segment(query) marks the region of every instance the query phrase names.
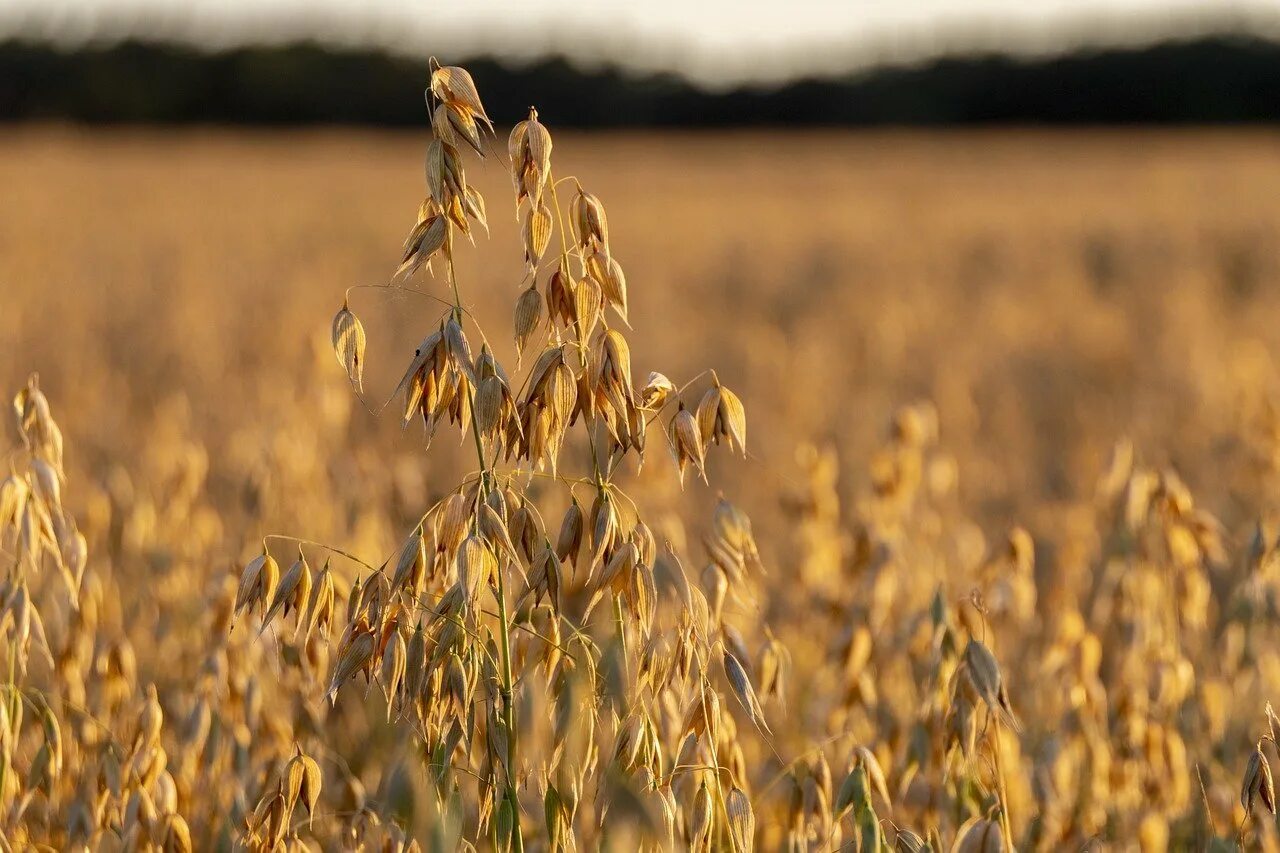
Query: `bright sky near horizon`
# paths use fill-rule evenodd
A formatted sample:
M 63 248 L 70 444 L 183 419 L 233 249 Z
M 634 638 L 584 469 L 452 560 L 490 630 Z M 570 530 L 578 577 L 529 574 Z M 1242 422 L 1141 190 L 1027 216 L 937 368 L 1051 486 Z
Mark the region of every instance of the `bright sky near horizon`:
M 214 44 L 316 36 L 332 41 L 381 44 L 400 50 L 491 51 L 516 57 L 559 51 L 586 61 L 612 60 L 648 68 L 674 68 L 707 80 L 776 76 L 805 71 L 844 70 L 863 53 L 862 61 L 932 53 L 951 47 L 979 47 L 1013 51 L 1051 50 L 1085 41 L 1121 41 L 1168 35 L 1228 23 L 1275 32 L 1280 21 L 1280 0 L 775 0 L 769 3 L 734 0 L 287 0 L 0 0 L 0 27 L 20 26 L 74 41 L 102 33 L 174 36 Z

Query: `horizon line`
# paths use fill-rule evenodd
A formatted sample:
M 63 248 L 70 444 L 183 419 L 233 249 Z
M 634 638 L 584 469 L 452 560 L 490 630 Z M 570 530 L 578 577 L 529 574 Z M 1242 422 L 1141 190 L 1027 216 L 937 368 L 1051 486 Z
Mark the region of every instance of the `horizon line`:
M 584 71 L 611 68 L 636 76 L 672 74 L 708 92 L 760 86 L 773 86 L 806 79 L 839 79 L 884 68 L 923 66 L 951 58 L 999 56 L 1016 59 L 1050 58 L 1100 50 L 1142 48 L 1197 39 L 1247 37 L 1280 43 L 1280 10 L 1254 6 L 1225 6 L 1213 12 L 1187 8 L 1160 15 L 1133 10 L 1117 14 L 1065 14 L 1051 24 L 995 23 L 977 18 L 903 32 L 885 30 L 863 34 L 845 33 L 823 40 L 821 48 L 807 41 L 786 46 L 751 61 L 725 62 L 724 51 L 697 44 L 682 34 L 615 34 L 605 38 L 593 27 L 550 27 L 537 40 L 505 27 L 478 39 L 473 32 L 449 32 L 450 25 L 435 26 L 429 35 L 392 19 L 374 20 L 335 12 L 316 16 L 308 26 L 299 26 L 287 16 L 231 16 L 211 30 L 194 13 L 138 19 L 119 12 L 72 23 L 32 9 L 0 11 L 0 39 L 45 43 L 70 52 L 132 41 L 179 46 L 212 53 L 248 48 L 310 43 L 336 50 L 368 50 L 407 60 L 445 53 L 463 59 L 488 58 L 513 67 L 560 59 Z

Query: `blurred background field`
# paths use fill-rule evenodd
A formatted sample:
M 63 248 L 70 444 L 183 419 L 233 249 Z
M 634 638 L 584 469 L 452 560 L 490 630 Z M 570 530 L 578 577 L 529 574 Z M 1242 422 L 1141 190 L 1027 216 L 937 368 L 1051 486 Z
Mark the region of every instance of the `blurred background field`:
M 621 9 L 565 30 L 536 9 L 511 18 L 501 2 L 399 19 L 399 4 L 318 3 L 314 19 L 276 5 L 69 1 L 0 11 L 0 390 L 17 392 L 34 372 L 65 438 L 65 480 L 40 466 L 56 456 L 32 391 L 22 392 L 0 495 L 0 657 L 0 839 L 90 850 L 138 847 L 213 849 L 409 849 L 458 849 L 457 833 L 487 842 L 485 797 L 514 778 L 530 850 L 549 849 L 543 795 L 577 773 L 568 825 L 582 849 L 667 849 L 693 836 L 699 783 L 734 786 L 752 803 L 757 850 L 827 850 L 862 837 L 867 814 L 889 844 L 929 834 L 936 850 L 987 832 L 1025 849 L 1280 849 L 1256 757 L 1280 681 L 1280 133 L 1280 18 L 1266 1 L 1214 17 L 1192 3 L 1085 4 L 1027 16 L 1007 0 L 865 5 L 861 13 L 811 0 L 735 18 L 719 6 L 656 0 L 640 27 Z M 678 486 L 663 419 L 650 430 L 643 467 L 630 455 L 615 474 L 656 537 L 651 618 L 595 615 L 578 647 L 605 675 L 589 680 L 534 628 L 574 634 L 591 588 L 575 564 L 556 610 L 512 604 L 519 760 L 495 773 L 499 673 L 489 646 L 462 641 L 471 696 L 420 665 L 419 691 L 391 691 L 406 719 L 392 722 L 380 690 L 349 683 L 324 701 L 344 626 L 364 618 L 402 641 L 423 617 L 434 642 L 447 630 L 422 597 L 461 588 L 455 553 L 442 546 L 429 583 L 395 607 L 368 607 L 372 573 L 476 466 L 469 436 L 443 427 L 429 450 L 417 424 L 401 431 L 395 383 L 452 298 L 440 265 L 388 288 L 424 193 L 426 56 L 476 53 L 475 79 L 498 129 L 483 163 L 466 152 L 466 177 L 487 199 L 489 232 L 456 250 L 467 335 L 517 375 L 512 312 L 526 280 L 505 137 L 532 102 L 554 137 L 554 176 L 574 176 L 608 208 L 609 250 L 626 272 L 634 382 L 659 369 L 680 385 L 710 366 L 746 405 L 747 459 L 713 448 L 708 479 Z M 295 613 L 261 631 L 253 614 L 230 631 L 242 571 L 268 547 L 280 562 L 333 560 L 337 605 L 333 638 L 294 631 Z M 324 785 L 316 819 L 266 827 L 295 747 L 318 760 Z M 730 696 L 728 664 L 677 677 L 672 637 L 701 651 L 733 650 L 762 697 L 767 736 Z M 370 337 L 361 399 L 335 360 L 330 325 L 345 296 Z M 509 480 L 557 535 L 567 491 L 523 466 Z M 975 684 L 974 648 L 988 649 L 1020 731 Z M 566 696 L 581 753 L 565 759 L 548 708 Z M 436 721 L 468 718 L 469 741 L 449 746 L 435 775 Z M 719 692 L 718 722 L 689 743 L 683 718 Z M 560 470 L 585 475 L 591 459 L 580 434 L 561 453 Z M 655 734 L 646 759 L 621 759 L 642 716 Z M 742 521 L 721 499 L 746 513 L 750 531 L 728 558 L 719 538 Z M 46 553 L 29 551 L 37 503 L 49 516 Z M 45 641 L 14 642 L 28 600 Z M 507 636 L 506 616 L 475 610 L 474 628 Z M 716 811 L 707 849 L 732 849 L 730 828 Z M 861 779 L 856 805 L 838 792 Z M 886 793 L 866 789 L 878 765 Z M 706 377 L 682 398 L 696 407 Z
M 715 365 L 749 402 L 755 438 L 749 465 L 724 465 L 723 476 L 766 487 L 745 496 L 769 525 L 769 497 L 796 479 L 794 448 L 805 440 L 831 444 L 845 461 L 851 490 L 895 408 L 919 399 L 937 404 L 944 446 L 961 461 L 963 500 L 992 531 L 1017 520 L 1034 525 L 1036 508 L 1087 497 L 1116 439 L 1130 436 L 1144 460 L 1174 466 L 1236 523 L 1248 523 L 1260 488 L 1270 496 L 1274 418 L 1280 139 L 1268 131 L 1024 131 L 979 132 L 562 134 L 557 147 L 608 204 L 631 286 L 638 367 Z M 148 422 L 177 405 L 190 413 L 182 429 L 222 461 L 243 431 L 324 413 L 300 411 L 320 394 L 342 397 L 343 379 L 327 348 L 327 322 L 347 286 L 384 284 L 420 191 L 422 134 L 324 131 L 272 133 L 213 131 L 87 133 L 66 128 L 31 126 L 0 135 L 0 176 L 8 195 L 0 214 L 0 274 L 7 292 L 0 330 L 5 386 L 38 369 L 50 389 L 66 389 L 68 442 L 104 465 L 148 445 Z M 496 159 L 472 173 L 492 203 L 493 235 L 460 261 L 477 311 L 494 326 L 507 329 L 520 277 L 519 258 L 498 249 L 515 237 L 515 217 L 501 202 L 508 180 Z M 398 292 L 361 288 L 351 299 L 372 330 L 370 406 L 389 396 L 402 360 L 436 316 L 431 302 Z M 435 477 L 418 437 L 343 401 L 339 446 L 393 455 Z M 423 273 L 413 285 L 441 298 L 442 285 Z M 493 344 L 505 358 L 515 354 L 505 339 Z M 1052 521 L 1034 531 L 1053 541 Z

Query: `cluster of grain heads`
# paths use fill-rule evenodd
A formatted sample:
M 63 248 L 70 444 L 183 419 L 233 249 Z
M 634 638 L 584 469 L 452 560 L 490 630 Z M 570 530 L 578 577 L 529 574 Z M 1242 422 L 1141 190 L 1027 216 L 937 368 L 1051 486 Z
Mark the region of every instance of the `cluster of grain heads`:
M 439 254 L 451 256 L 454 228 L 472 239 L 472 221 L 487 230 L 487 217 L 483 196 L 467 182 L 459 145 L 464 143 L 483 158 L 481 125 L 493 132 L 469 74 L 464 69 L 453 67 L 438 67 L 433 71 L 427 97 L 428 106 L 435 102 L 431 117 L 434 138 L 428 148 L 426 159 L 427 196 L 421 204 L 416 222 L 405 241 L 402 259 L 394 278 L 408 277 Z
M 8 564 L 0 588 L 0 635 L 7 653 L 7 674 L 0 696 L 0 829 L 11 828 L 35 816 L 36 809 L 51 813 L 65 781 L 63 726 L 44 694 L 25 687 L 34 650 L 52 669 L 55 651 L 45 626 L 47 607 L 37 596 L 47 585 L 46 573 L 56 570 L 63 581 L 67 604 L 77 608 L 87 559 L 87 547 L 63 501 L 64 470 L 62 433 L 34 374 L 13 400 L 13 410 L 23 452 L 9 475 L 0 484 L 0 550 Z M 23 743 L 37 742 L 33 755 L 24 755 Z
M 218 528 L 201 522 L 199 481 L 199 456 L 182 455 L 162 528 L 142 497 L 115 483 L 110 505 L 95 500 L 94 485 L 69 490 L 61 437 L 50 406 L 33 377 L 13 403 L 19 444 L 9 455 L 9 475 L 0 486 L 0 553 L 4 560 L 0 602 L 0 850 L 184 851 L 206 849 L 300 849 L 315 841 L 342 848 L 406 849 L 410 843 L 384 806 L 363 795 L 358 774 L 342 762 L 327 778 L 311 755 L 338 727 L 326 731 L 321 692 L 306 679 L 329 670 L 328 633 L 342 617 L 334 573 L 327 562 L 318 572 L 302 550 L 283 568 L 266 548 L 240 571 L 239 582 L 223 576 L 210 545 Z M 334 803 L 356 802 L 336 820 L 317 812 L 321 788 L 335 790 Z M 143 592 L 122 589 L 123 571 L 144 571 Z M 89 507 L 83 534 L 68 508 L 73 500 Z M 283 652 L 274 669 L 260 658 L 269 643 Z M 383 679 L 395 682 L 394 653 L 383 656 Z M 231 627 L 251 617 L 272 635 Z M 159 550 L 178 556 L 176 564 L 154 559 Z
M 833 449 L 803 448 L 785 488 L 761 476 L 746 516 L 736 498 L 709 502 L 694 478 L 716 481 L 717 448 L 746 453 L 743 403 L 710 372 L 679 383 L 645 359 L 673 357 L 629 325 L 625 232 L 583 178 L 553 175 L 551 129 L 533 114 L 509 140 L 519 242 L 484 258 L 513 279 L 515 348 L 484 332 L 454 271 L 454 253 L 483 234 L 484 204 L 466 175 L 490 151 L 488 114 L 462 70 L 437 68 L 427 97 L 433 131 L 422 208 L 389 295 L 419 290 L 435 305 L 387 382 L 404 377 L 393 403 L 430 434 L 459 429 L 467 457 L 462 463 L 351 441 L 371 343 L 346 298 L 332 324 L 332 354 L 350 383 L 296 371 L 299 404 L 270 424 L 244 423 L 206 450 L 184 416 L 159 407 L 127 469 L 101 453 L 63 455 L 62 434 L 35 379 L 14 400 L 13 445 L 0 485 L 0 850 L 522 849 L 883 850 L 1276 849 L 1273 715 L 1262 733 L 1245 715 L 1280 683 L 1280 533 L 1264 499 L 1243 488 L 1216 518 L 1175 471 L 1142 465 L 1132 445 L 1119 445 L 1094 494 L 1067 492 L 994 530 L 965 515 L 959 467 L 930 402 L 896 411 L 866 470 L 843 471 Z M 256 530 L 305 525 L 344 550 Z M 279 364 L 263 366 L 264 400 L 279 394 Z M 653 439 L 670 444 L 676 463 L 644 458 Z M 1002 461 L 978 457 L 974 476 L 990 479 Z M 783 489 L 781 520 L 759 511 Z M 685 530 L 678 508 L 697 503 L 701 510 Z
M 659 539 L 617 477 L 627 456 L 643 462 L 647 431 L 666 411 L 681 483 L 690 458 L 705 481 L 708 448 L 725 443 L 745 455 L 746 419 L 742 401 L 715 376 L 699 397 L 655 370 L 643 386 L 635 382 L 631 344 L 611 317 L 627 322 L 627 281 L 613 250 L 604 204 L 578 182 L 565 210 L 551 166 L 552 136 L 534 110 L 512 129 L 508 147 L 527 283 L 515 303 L 516 352 L 538 351 L 523 378 L 509 373 L 486 342 L 476 351 L 469 340 L 486 336 L 463 303 L 454 265 L 454 232 L 484 221 L 484 202 L 464 178 L 463 145 L 483 156 L 482 129 L 491 129 L 472 78 L 461 68 L 436 67 L 428 94 L 434 137 L 427 152 L 427 194 L 396 276 L 406 278 L 441 257 L 451 305 L 414 353 L 397 388 L 405 424 L 421 417 L 429 439 L 445 421 L 472 435 L 478 470 L 422 513 L 397 550 L 377 567 L 342 551 L 300 541 L 299 557 L 283 575 L 268 546 L 244 567 L 232 613 L 258 612 L 263 630 L 296 612 L 295 635 L 319 661 L 317 628 L 335 622 L 333 579 L 313 576 L 304 551 L 315 547 L 362 569 L 351 585 L 323 693 L 335 710 L 352 683 L 383 694 L 388 718 L 418 741 L 435 800 L 465 840 L 518 851 L 536 837 L 551 849 L 574 849 L 626 831 L 645 849 L 667 849 L 677 837 L 697 849 L 753 849 L 756 830 L 744 742 L 720 692 L 732 693 L 762 745 L 772 737 L 764 704 L 781 699 L 787 666 L 786 649 L 769 634 L 754 657 L 740 631 L 726 621 L 726 598 L 750 607 L 760 560 L 747 515 L 721 499 L 705 541 L 710 558 L 701 588 L 688 580 L 675 546 Z M 357 392 L 362 387 L 366 338 L 346 300 L 333 321 L 333 351 Z M 288 799 L 276 784 L 257 807 L 249 833 L 268 849 L 288 836 Z M 589 477 L 566 476 L 559 462 L 575 428 L 589 454 Z M 564 490 L 564 510 L 552 507 L 535 477 Z M 549 528 L 542 512 L 563 512 Z M 531 801 L 540 792 L 542 820 Z
M 0 841 L 4 849 L 131 850 L 191 851 L 194 847 L 182 803 L 188 800 L 184 773 L 172 764 L 161 738 L 164 717 L 154 684 L 140 693 L 133 653 L 127 638 L 111 640 L 100 633 L 104 603 L 100 578 L 89 566 L 88 543 L 65 504 L 62 434 L 34 375 L 12 404 L 22 451 L 11 454 L 11 473 L 0 485 L 0 551 L 7 561 L 0 585 L 0 635 L 8 662 L 0 692 Z
M 363 326 L 344 300 L 343 308 L 335 315 L 332 324 L 332 344 L 339 363 L 344 369 L 357 393 L 363 393 L 363 375 L 365 358 L 366 338 Z
M 789 638 L 810 682 L 828 686 L 803 698 L 799 711 L 827 722 L 828 732 L 869 744 L 880 760 L 896 798 L 883 834 L 934 840 L 933 847 L 1061 849 L 1099 837 L 1133 841 L 1148 851 L 1196 840 L 1213 848 L 1231 839 L 1249 807 L 1259 816 L 1265 808 L 1266 774 L 1251 737 L 1245 753 L 1232 723 L 1233 689 L 1221 673 L 1238 673 L 1238 686 L 1268 684 L 1268 666 L 1255 650 L 1276 554 L 1275 531 L 1263 524 L 1238 570 L 1232 568 L 1222 524 L 1198 506 L 1174 472 L 1141 468 L 1124 444 L 1104 475 L 1096 504 L 1060 517 L 1059 552 L 1041 566 L 1043 551 L 1024 528 L 1014 528 L 991 549 L 953 503 L 956 467 L 937 447 L 937 423 L 929 406 L 914 406 L 896 416 L 865 493 L 854 494 L 852 521 L 844 524 L 829 455 L 808 448 L 799 458 L 808 481 L 785 504 L 796 520 L 798 548 L 787 565 L 804 577 L 803 596 L 787 602 L 787 587 L 772 589 L 774 628 Z M 826 828 L 803 804 L 808 775 L 800 769 L 793 788 L 797 827 L 811 837 Z M 822 802 L 822 774 L 813 768 L 810 801 Z M 1272 822 L 1254 820 L 1249 831 L 1272 838 Z M 1241 792 L 1238 772 L 1249 763 L 1242 794 L 1225 795 L 1226 781 Z M 1262 739 L 1261 754 L 1275 760 L 1269 740 Z M 810 663 L 824 653 L 829 663 L 816 671 Z M 853 819 L 846 792 L 840 815 Z M 956 586 L 982 594 L 948 595 Z M 1208 733 L 1211 741 L 1196 745 L 1197 732 Z
M 303 753 L 300 746 L 295 746 L 294 754 L 279 772 L 279 777 L 259 801 L 248 821 L 248 844 L 258 849 L 273 851 L 291 849 L 289 842 L 296 844 L 299 840 L 296 831 L 300 824 L 293 819 L 298 805 L 306 811 L 308 827 L 313 823 L 322 783 L 321 771 L 315 760 Z

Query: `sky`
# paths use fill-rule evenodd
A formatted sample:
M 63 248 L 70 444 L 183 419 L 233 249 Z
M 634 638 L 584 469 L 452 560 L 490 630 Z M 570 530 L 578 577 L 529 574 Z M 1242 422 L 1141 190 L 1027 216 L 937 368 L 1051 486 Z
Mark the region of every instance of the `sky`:
M 1125 43 L 1224 27 L 1280 33 L 1280 0 L 783 0 L 740 2 L 729 0 L 305 0 L 0 0 L 0 31 L 18 29 L 71 42 L 130 34 L 195 41 L 213 46 L 309 37 L 340 43 L 384 46 L 410 55 L 426 50 L 445 55 L 493 52 L 519 60 L 558 51 L 585 63 L 614 62 L 644 70 L 674 70 L 709 84 L 780 79 L 800 74 L 848 71 L 851 65 L 909 60 L 972 47 L 1018 53 L 1052 52 L 1085 43 Z

